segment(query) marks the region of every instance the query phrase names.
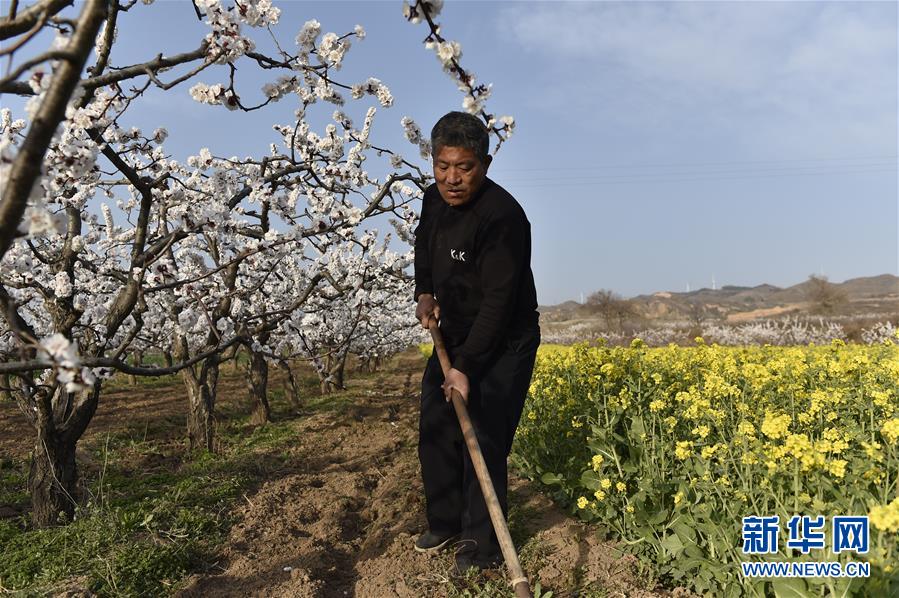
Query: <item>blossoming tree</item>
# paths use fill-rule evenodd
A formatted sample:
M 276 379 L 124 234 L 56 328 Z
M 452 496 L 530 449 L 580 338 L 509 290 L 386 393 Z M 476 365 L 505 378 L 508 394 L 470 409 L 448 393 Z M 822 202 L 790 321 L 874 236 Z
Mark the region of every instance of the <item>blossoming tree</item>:
M 390 251 L 368 223 L 391 213 L 397 234 L 408 242 L 416 217 L 411 205 L 430 177 L 394 152 L 374 145 L 370 135 L 377 111 L 394 103 L 389 88 L 375 77 L 347 85 L 334 79 L 354 41 L 366 36 L 361 26 L 344 35 L 322 32 L 320 23 L 310 19 L 297 34 L 294 47 L 269 56 L 256 50 L 249 28 L 275 29 L 281 12 L 267 0 L 226 5 L 220 0 L 195 0 L 194 9 L 210 30 L 193 51 L 170 56 L 156 52 L 139 64 L 115 69 L 109 62 L 122 12 L 150 9 L 135 1 L 87 0 L 76 17 L 62 16 L 68 1 L 42 0 L 0 19 L 0 39 L 11 40 L 3 51 L 14 65 L 0 82 L 0 93 L 28 96 L 23 119 L 3 109 L 0 123 L 0 375 L 36 433 L 29 478 L 35 525 L 50 525 L 72 516 L 77 502 L 75 448 L 97 408 L 103 381 L 116 371 L 141 377 L 181 373 L 188 396 L 188 436 L 192 447 L 214 448 L 215 389 L 219 365 L 242 346 L 251 352 L 252 385 L 265 415 L 266 363 L 302 353 L 313 361 L 352 350 L 368 357 L 396 349 L 412 326 L 396 315 L 411 295 L 406 267 L 411 257 Z M 181 94 L 191 80 L 190 96 L 219 110 L 254 111 L 285 99 L 295 104 L 294 121 L 273 125 L 276 135 L 267 155 L 224 158 L 204 149 L 181 163 L 164 150 L 170 132 L 162 126 L 148 132 L 124 124 L 147 90 Z M 435 19 L 442 7 L 442 0 L 422 0 L 402 6 L 407 20 L 428 23 L 426 43 L 464 93 L 464 108 L 483 117 L 500 144 L 512 133 L 512 117 L 495 118 L 484 109 L 490 90 L 460 65 L 460 45 L 443 38 Z M 238 61 L 270 74 L 257 103 L 235 75 Z M 430 148 L 413 119 L 401 119 L 407 137 L 426 159 Z M 351 99 L 372 104 L 359 127 L 340 110 Z M 327 103 L 337 107 L 325 129 L 316 131 L 307 115 Z M 48 27 L 57 30 L 50 49 L 19 61 Z M 204 83 L 197 78 L 215 64 L 229 68 L 227 82 Z M 363 168 L 367 157 L 385 154 L 391 158 L 378 176 Z M 155 350 L 166 356 L 165 366 L 143 365 L 141 356 Z M 97 60 L 85 71 L 91 49 Z

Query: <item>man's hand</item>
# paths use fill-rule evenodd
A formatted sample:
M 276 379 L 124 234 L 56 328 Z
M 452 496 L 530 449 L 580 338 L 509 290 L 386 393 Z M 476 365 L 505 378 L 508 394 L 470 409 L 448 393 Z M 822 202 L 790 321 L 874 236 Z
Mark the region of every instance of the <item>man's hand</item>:
M 416 317 L 421 323 L 423 328 L 429 329 L 429 321 L 432 317 L 439 322 L 440 314 L 440 308 L 432 294 L 423 293 L 419 295 L 416 311 Z
M 447 402 L 451 401 L 452 391 L 455 390 L 462 396 L 463 401 L 467 404 L 470 390 L 468 377 L 461 371 L 451 368 L 445 379 L 442 387 L 444 391 Z

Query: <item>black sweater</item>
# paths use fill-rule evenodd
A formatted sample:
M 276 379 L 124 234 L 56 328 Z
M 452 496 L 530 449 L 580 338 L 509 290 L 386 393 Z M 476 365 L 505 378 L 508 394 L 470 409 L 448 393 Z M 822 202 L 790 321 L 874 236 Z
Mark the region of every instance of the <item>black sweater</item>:
M 460 206 L 449 206 L 442 198 L 435 183 L 426 190 L 419 224 L 415 232 L 415 301 L 422 293 L 433 293 L 440 307 L 441 319 L 440 327 L 448 345 L 457 347 L 453 367 L 471 378 L 481 374 L 505 339 L 520 331 L 537 326 L 538 319 L 536 293 L 530 262 L 531 252 L 530 224 L 521 206 L 506 190 L 487 178 L 472 200 Z

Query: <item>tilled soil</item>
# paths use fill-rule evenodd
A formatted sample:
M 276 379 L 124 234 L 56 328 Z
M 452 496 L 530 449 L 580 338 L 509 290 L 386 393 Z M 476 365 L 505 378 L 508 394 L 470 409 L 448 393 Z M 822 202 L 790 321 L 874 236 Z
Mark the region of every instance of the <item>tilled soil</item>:
M 353 596 L 374 598 L 458 595 L 459 582 L 451 589 L 452 552 L 430 556 L 416 553 L 412 548 L 416 535 L 426 529 L 423 493 L 417 456 L 417 384 L 421 362 L 406 362 L 405 385 L 396 385 L 404 376 L 393 376 L 394 388 L 367 389 L 349 409 L 341 414 L 321 413 L 297 422 L 297 446 L 291 461 L 295 470 L 263 485 L 239 507 L 239 523 L 233 527 L 217 570 L 192 577 L 179 597 L 258 596 L 327 597 Z M 539 580 L 544 590 L 553 589 L 556 596 L 577 595 L 572 588 L 590 586 L 608 596 L 654 596 L 635 580 L 633 557 L 622 556 L 613 545 L 597 541 L 591 529 L 564 514 L 528 482 L 513 475 L 510 486 L 513 533 L 524 537 L 518 542 L 530 552 L 521 556 L 532 583 Z M 500 571 L 482 573 L 483 581 L 501 579 L 506 575 Z
M 488 571 L 476 579 L 452 580 L 452 550 L 428 557 L 412 550 L 415 537 L 427 528 L 417 451 L 418 386 L 423 368 L 421 357 L 412 351 L 394 359 L 384 374 L 348 382 L 352 400 L 348 406 L 319 411 L 291 420 L 296 436 L 287 460 L 236 507 L 235 523 L 216 563 L 205 572 L 188 577 L 178 597 L 268 596 L 305 598 L 354 596 L 363 598 L 410 597 L 498 596 L 495 587 L 507 587 L 504 571 Z M 640 575 L 634 557 L 624 555 L 614 544 L 598 541 L 594 530 L 563 512 L 530 481 L 510 475 L 510 527 L 531 585 L 538 581 L 544 591 L 552 590 L 555 598 L 573 596 L 658 596 Z M 183 417 L 184 399 L 180 383 L 158 388 L 118 389 L 105 393 L 85 440 L 128 428 L 144 435 Z M 0 454 L 16 460 L 27 457 L 29 434 L 12 433 L 28 426 L 12 404 L 0 404 Z M 240 374 L 232 371 L 221 379 L 219 405 L 246 408 L 246 388 Z M 478 593 L 489 585 L 495 591 Z

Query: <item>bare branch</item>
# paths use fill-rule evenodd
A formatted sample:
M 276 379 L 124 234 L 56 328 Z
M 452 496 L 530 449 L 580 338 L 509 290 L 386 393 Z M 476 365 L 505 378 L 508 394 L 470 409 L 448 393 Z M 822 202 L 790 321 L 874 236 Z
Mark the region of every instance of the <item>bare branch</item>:
M 15 14 L 17 2 L 14 2 L 11 8 L 10 16 L 0 19 L 0 40 L 4 40 L 28 31 L 40 20 L 56 14 L 66 6 L 73 4 L 73 0 L 44 0 L 27 8 L 16 17 Z
M 196 50 L 166 58 L 159 55 L 151 61 L 119 69 L 115 69 L 111 72 L 106 74 L 88 78 L 81 81 L 81 85 L 88 91 L 137 77 L 147 75 L 149 71 L 155 75 L 162 69 L 180 65 L 205 57 L 206 53 L 206 44 L 205 42 Z M 20 95 L 35 95 L 27 83 L 17 82 L 7 82 L 0 85 L 0 93 L 10 92 Z M 170 84 L 162 84 L 164 89 L 168 89 L 189 77 L 182 77 Z M 191 76 L 210 65 L 210 61 L 204 61 L 203 65 L 189 75 Z
M 11 46 L 0 51 L 0 56 L 8 54 L 12 57 L 12 54 L 24 45 L 36 35 L 43 27 L 46 23 L 47 19 L 47 13 L 44 12 L 27 33 L 22 38 L 18 40 Z
M 37 65 L 50 60 L 77 60 L 77 56 L 71 54 L 67 51 L 54 50 L 46 52 L 26 61 L 18 66 L 12 73 L 0 80 L 0 89 L 4 88 L 5 86 L 14 81 L 24 72 Z
M 81 365 L 87 367 L 101 367 L 114 369 L 127 374 L 145 376 L 158 376 L 176 373 L 218 353 L 222 352 L 234 345 L 247 340 L 244 336 L 236 336 L 224 344 L 220 344 L 188 360 L 172 366 L 163 368 L 147 367 L 136 367 L 118 359 L 106 358 L 85 358 L 80 361 Z M 53 361 L 36 359 L 36 360 L 0 363 L 0 374 L 17 373 L 50 369 L 55 365 Z

